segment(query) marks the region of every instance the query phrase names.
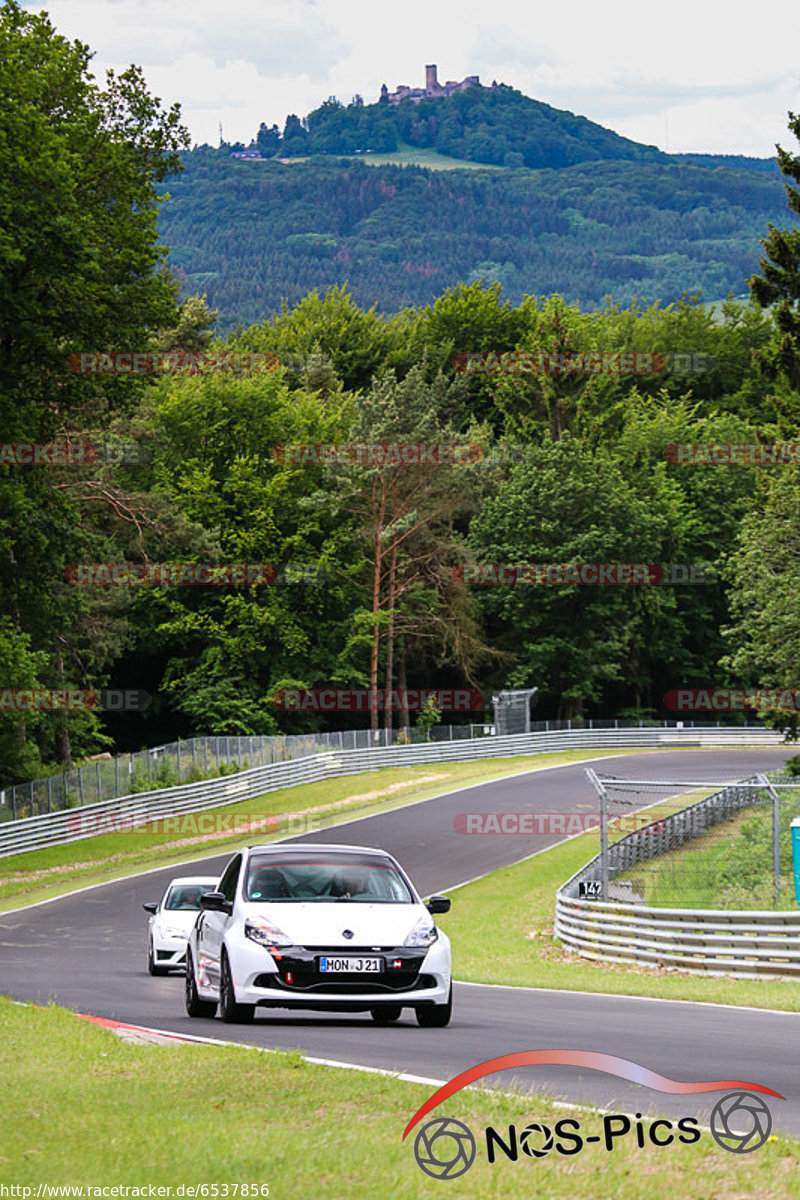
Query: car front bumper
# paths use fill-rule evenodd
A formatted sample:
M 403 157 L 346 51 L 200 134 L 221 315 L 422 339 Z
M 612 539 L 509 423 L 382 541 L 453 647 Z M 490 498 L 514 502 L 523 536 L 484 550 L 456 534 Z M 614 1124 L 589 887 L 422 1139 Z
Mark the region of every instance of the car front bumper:
M 168 938 L 161 935 L 153 935 L 152 940 L 155 965 L 162 968 L 185 968 L 188 934 L 179 938 Z
M 272 953 L 246 937 L 229 955 L 237 1002 L 259 1006 L 354 1011 L 387 1005 L 417 1006 L 446 1003 L 450 995 L 451 959 L 449 942 L 441 935 L 431 947 L 419 949 L 401 946 L 365 947 L 320 946 L 308 947 L 290 946 Z M 319 970 L 320 957 L 357 957 L 362 955 L 384 959 L 384 970 L 373 975 L 339 973 L 329 976 Z

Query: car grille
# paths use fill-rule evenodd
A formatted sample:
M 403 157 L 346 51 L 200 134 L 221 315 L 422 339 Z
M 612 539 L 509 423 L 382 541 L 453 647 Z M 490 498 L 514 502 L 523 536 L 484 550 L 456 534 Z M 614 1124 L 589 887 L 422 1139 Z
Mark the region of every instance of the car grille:
M 390 995 L 394 992 L 405 991 L 424 990 L 436 986 L 434 977 L 426 974 L 420 975 L 412 982 L 391 986 L 375 983 L 370 976 L 339 976 L 335 982 L 325 982 L 301 986 L 297 984 L 291 985 L 274 973 L 258 975 L 253 983 L 257 987 L 292 994 L 307 994 L 350 995 L 361 994 Z
M 433 986 L 430 976 L 418 976 L 427 951 L 393 946 L 357 946 L 344 948 L 340 946 L 291 947 L 274 954 L 279 973 L 263 973 L 254 980 L 256 986 L 294 993 L 314 993 L 345 994 L 362 993 L 386 994 Z M 386 964 L 384 971 L 379 974 L 346 973 L 324 974 L 318 970 L 318 959 L 322 956 L 364 956 L 382 955 Z

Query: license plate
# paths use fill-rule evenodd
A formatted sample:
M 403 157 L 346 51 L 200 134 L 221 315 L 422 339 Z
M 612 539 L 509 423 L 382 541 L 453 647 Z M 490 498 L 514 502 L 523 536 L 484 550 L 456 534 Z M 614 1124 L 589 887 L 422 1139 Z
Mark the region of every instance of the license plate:
M 319 969 L 321 973 L 378 973 L 384 970 L 384 959 L 376 957 L 357 957 L 353 956 L 341 957 L 334 957 L 327 956 L 319 958 Z

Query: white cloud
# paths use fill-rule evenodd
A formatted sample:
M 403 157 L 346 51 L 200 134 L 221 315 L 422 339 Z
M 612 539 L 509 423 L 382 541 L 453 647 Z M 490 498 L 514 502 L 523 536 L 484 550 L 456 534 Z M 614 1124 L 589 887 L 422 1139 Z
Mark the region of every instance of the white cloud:
M 194 140 L 217 142 L 217 122 L 222 119 L 228 140 L 250 140 L 262 120 L 282 124 L 290 111 L 303 115 L 333 93 L 346 102 L 358 91 L 368 101 L 376 99 L 381 84 L 422 84 L 425 62 L 437 62 L 441 79 L 478 73 L 486 84 L 494 77 L 550 104 L 577 112 L 630 136 L 671 149 L 770 155 L 777 140 L 787 141 L 786 112 L 800 110 L 800 74 L 795 53 L 800 37 L 800 9 L 795 0 L 766 0 L 734 14 L 709 0 L 675 0 L 663 10 L 637 0 L 578 0 L 558 6 L 524 0 L 494 0 L 490 8 L 476 0 L 408 0 L 398 7 L 362 0 L 169 0 L 53 0 L 48 9 L 59 32 L 88 43 L 97 53 L 93 66 L 101 78 L 105 66 L 141 65 L 151 87 L 167 104 L 179 101 Z

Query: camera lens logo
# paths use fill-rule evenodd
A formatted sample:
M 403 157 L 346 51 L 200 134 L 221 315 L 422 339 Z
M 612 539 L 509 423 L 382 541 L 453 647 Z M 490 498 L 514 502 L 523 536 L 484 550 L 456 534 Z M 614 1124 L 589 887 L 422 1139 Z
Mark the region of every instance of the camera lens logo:
M 724 1096 L 715 1106 L 711 1113 L 710 1124 L 712 1135 L 720 1146 L 734 1153 L 749 1153 L 760 1148 L 768 1140 L 772 1126 L 772 1119 L 770 1111 L 764 1101 L 759 1097 L 745 1091 L 737 1091 Z
M 420 1168 L 431 1177 L 442 1180 L 456 1178 L 464 1174 L 471 1166 L 475 1158 L 476 1150 L 475 1140 L 469 1128 L 460 1121 L 450 1118 L 440 1118 L 428 1122 L 418 1133 L 414 1145 L 415 1157 Z
M 530 1157 L 539 1158 L 545 1157 L 553 1147 L 553 1133 L 547 1125 L 532 1123 L 525 1127 L 520 1135 L 520 1145 L 524 1153 Z M 537 1145 L 537 1139 L 541 1140 L 541 1144 Z

